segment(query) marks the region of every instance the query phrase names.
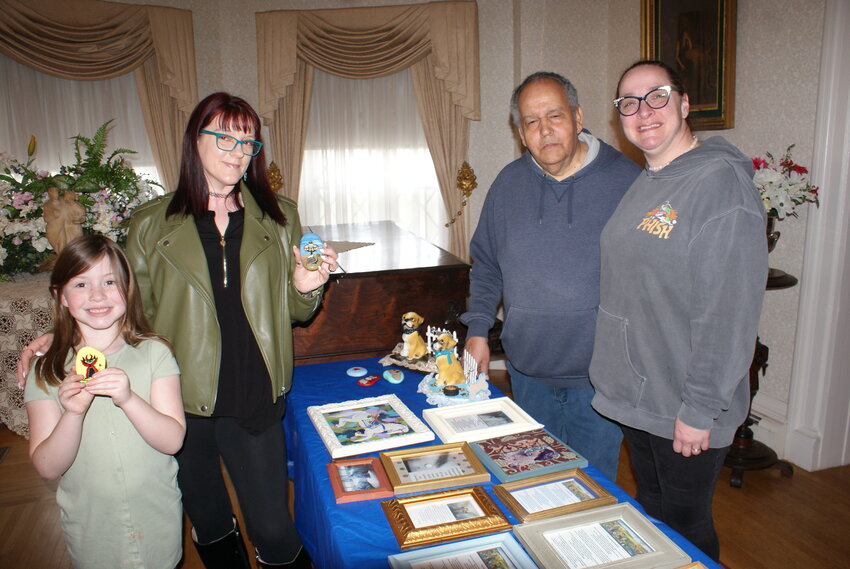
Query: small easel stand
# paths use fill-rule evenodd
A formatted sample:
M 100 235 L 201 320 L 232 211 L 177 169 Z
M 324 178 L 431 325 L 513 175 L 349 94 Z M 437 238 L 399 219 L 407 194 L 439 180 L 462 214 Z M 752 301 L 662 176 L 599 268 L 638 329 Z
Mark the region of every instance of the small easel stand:
M 478 363 L 473 356 L 464 350 L 463 359 L 463 372 L 464 382 L 451 385 L 437 385 L 438 372 L 429 373 L 420 383 L 417 390 L 425 395 L 429 404 L 439 406 L 445 406 L 489 399 L 491 394 L 489 387 L 487 374 L 477 372 Z M 444 329 L 428 326 L 426 334 L 429 353 L 434 355 L 443 347 L 438 342 L 438 338 L 445 334 L 450 334 L 456 346 L 457 342 L 457 334 Z M 453 357 L 457 358 L 457 349 L 453 347 L 451 351 Z

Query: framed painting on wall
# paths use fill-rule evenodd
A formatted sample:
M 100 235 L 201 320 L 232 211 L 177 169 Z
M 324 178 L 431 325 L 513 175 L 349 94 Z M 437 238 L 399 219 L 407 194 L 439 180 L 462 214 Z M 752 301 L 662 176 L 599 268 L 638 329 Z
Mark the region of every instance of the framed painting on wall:
M 734 101 L 736 34 L 736 0 L 642 0 L 642 36 L 641 55 L 643 59 L 654 59 L 661 60 L 679 73 L 683 79 L 688 93 L 690 104 L 689 121 L 693 130 L 706 130 L 729 129 L 734 127 Z

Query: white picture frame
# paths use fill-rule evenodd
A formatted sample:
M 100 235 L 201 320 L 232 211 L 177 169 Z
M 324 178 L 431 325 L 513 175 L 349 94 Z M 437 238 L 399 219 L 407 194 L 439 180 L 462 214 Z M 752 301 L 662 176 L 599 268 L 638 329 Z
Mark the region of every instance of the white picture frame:
M 472 566 L 478 556 L 487 567 L 508 567 L 518 569 L 537 569 L 537 566 L 516 540 L 510 533 L 500 533 L 426 548 L 388 556 L 391 569 L 435 569 L 449 567 L 461 567 Z M 469 558 L 473 558 L 471 562 L 466 563 Z
M 592 567 L 596 569 L 675 569 L 690 562 L 691 558 L 657 527 L 629 503 L 625 502 L 551 518 L 528 522 L 514 526 L 513 532 L 538 565 L 550 569 L 580 569 Z M 572 543 L 580 543 L 580 547 L 572 547 Z
M 425 409 L 422 416 L 444 443 L 462 442 L 471 442 L 540 428 L 544 426 L 537 422 L 508 397 L 443 407 Z
M 430 441 L 436 438 L 434 434 L 396 395 L 388 394 L 380 396 L 308 407 L 307 413 L 331 456 L 333 459 L 390 449 Z

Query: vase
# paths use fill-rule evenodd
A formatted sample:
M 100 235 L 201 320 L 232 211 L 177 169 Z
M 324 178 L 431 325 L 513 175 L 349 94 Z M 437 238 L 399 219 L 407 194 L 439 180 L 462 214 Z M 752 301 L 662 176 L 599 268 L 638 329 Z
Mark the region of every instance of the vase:
M 767 218 L 766 233 L 768 249 L 769 253 L 773 251 L 780 236 L 781 232 L 774 229 L 777 219 L 777 217 L 773 215 L 768 215 Z
M 787 288 L 793 286 L 797 283 L 797 278 L 779 269 L 769 268 L 767 287 L 769 289 L 776 289 Z M 773 251 L 782 233 L 774 228 L 778 219 L 775 215 L 767 215 L 766 236 L 768 249 L 768 253 Z

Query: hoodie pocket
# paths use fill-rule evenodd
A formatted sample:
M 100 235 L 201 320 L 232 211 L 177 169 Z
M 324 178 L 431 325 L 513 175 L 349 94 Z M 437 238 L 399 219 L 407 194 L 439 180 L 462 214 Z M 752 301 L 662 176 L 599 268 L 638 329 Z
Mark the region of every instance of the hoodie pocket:
M 600 307 L 598 311 L 593 360 L 590 371 L 591 381 L 597 393 L 612 401 L 618 401 L 636 407 L 641 398 L 646 380 L 637 370 L 631 359 L 629 349 L 629 329 L 628 320 L 611 314 Z
M 565 311 L 524 308 L 513 305 L 507 313 L 501 337 L 501 341 L 510 362 L 517 370 L 528 376 L 550 378 L 587 378 L 593 347 L 593 332 L 595 328 L 596 310 Z

